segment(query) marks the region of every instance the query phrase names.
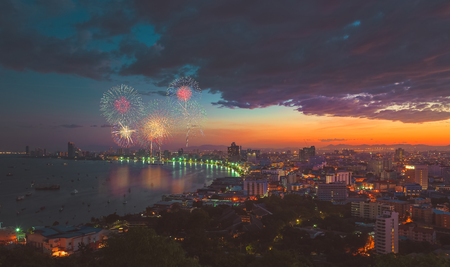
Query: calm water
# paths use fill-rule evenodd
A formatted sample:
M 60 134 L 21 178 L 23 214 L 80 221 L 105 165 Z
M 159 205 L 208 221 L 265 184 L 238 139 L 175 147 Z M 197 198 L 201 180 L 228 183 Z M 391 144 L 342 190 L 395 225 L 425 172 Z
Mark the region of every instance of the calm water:
M 220 167 L 208 165 L 182 163 L 172 163 L 163 166 L 143 164 L 142 162 L 127 161 L 110 163 L 102 161 L 78 161 L 58 159 L 48 159 L 22 158 L 14 156 L 0 156 L 0 221 L 5 226 L 26 228 L 39 225 L 51 225 L 55 220 L 62 224 L 72 225 L 81 223 L 90 222 L 91 217 L 99 217 L 116 212 L 121 215 L 139 212 L 161 200 L 161 195 L 175 193 L 192 192 L 206 184 L 210 184 L 214 178 L 229 176 L 239 176 L 235 171 Z M 35 185 L 44 184 L 59 184 L 62 189 L 54 191 L 45 191 L 35 190 L 31 186 L 33 180 Z M 24 201 L 16 201 L 17 196 L 25 196 Z M 74 195 L 70 193 L 75 189 L 79 192 Z M 31 192 L 32 196 L 26 196 L 26 192 Z M 64 205 L 63 212 L 58 211 Z M 14 176 L 6 176 L 10 172 Z M 127 204 L 122 203 L 127 200 Z

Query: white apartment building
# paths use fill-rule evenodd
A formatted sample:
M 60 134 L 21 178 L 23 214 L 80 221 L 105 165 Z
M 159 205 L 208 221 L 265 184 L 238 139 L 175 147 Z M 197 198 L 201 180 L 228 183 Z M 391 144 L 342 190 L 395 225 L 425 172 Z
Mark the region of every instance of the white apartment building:
M 394 207 L 387 204 L 374 202 L 369 202 L 367 203 L 362 201 L 360 202 L 352 202 L 351 205 L 351 213 L 353 217 L 357 217 L 369 219 L 375 219 L 380 215 L 384 215 L 382 214 L 386 211 L 394 211 Z
M 375 249 L 378 254 L 398 253 L 398 212 L 385 211 L 382 215 L 377 216 L 376 220 L 375 229 Z

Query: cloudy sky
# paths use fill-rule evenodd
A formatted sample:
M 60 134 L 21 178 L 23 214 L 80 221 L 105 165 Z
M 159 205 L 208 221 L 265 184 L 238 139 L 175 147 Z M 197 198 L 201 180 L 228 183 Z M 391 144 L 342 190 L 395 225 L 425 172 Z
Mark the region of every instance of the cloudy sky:
M 189 75 L 197 80 L 203 91 L 201 102 L 209 115 L 204 137 L 191 137 L 190 145 L 213 144 L 229 145 L 233 141 L 245 147 L 274 147 L 339 144 L 392 144 L 399 143 L 447 145 L 450 126 L 450 3 L 446 0 L 319 0 L 313 1 L 225 0 L 203 1 L 168 0 L 164 1 L 130 0 L 125 1 L 83 0 L 1 0 L 0 5 L 0 74 L 2 96 L 0 100 L 1 150 L 23 150 L 25 145 L 53 150 L 66 148 L 67 141 L 73 141 L 82 149 L 99 150 L 113 145 L 109 128 L 99 110 L 99 103 L 104 91 L 118 84 L 130 85 L 140 92 L 145 102 L 160 97 L 174 78 Z M 168 149 L 183 146 L 183 136 L 175 136 Z

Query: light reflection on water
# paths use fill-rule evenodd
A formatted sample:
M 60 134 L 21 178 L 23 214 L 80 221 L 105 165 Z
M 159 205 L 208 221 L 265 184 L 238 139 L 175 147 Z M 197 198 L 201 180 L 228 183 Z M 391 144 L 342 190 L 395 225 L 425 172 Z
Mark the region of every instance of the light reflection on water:
M 80 223 L 89 222 L 91 217 L 98 217 L 116 212 L 119 214 L 134 213 L 142 211 L 147 207 L 160 200 L 163 194 L 191 192 L 212 182 L 213 178 L 228 176 L 237 176 L 237 172 L 215 166 L 191 163 L 173 163 L 162 166 L 149 165 L 141 162 L 128 161 L 108 163 L 103 161 L 76 161 L 57 159 L 32 159 L 1 156 L 0 161 L 0 221 L 6 226 L 14 226 L 27 227 L 39 225 L 51 225 L 55 220 L 62 224 L 67 223 L 71 225 Z M 60 184 L 61 189 L 57 191 L 37 191 L 29 187 L 32 180 L 37 184 L 43 183 Z M 16 201 L 17 197 L 25 194 L 32 191 L 32 196 L 26 198 L 22 201 Z M 70 195 L 75 188 L 79 193 Z M 45 206 L 45 210 L 37 212 L 40 208 Z M 59 209 L 64 205 L 64 210 L 60 213 Z M 6 176 L 10 171 L 14 176 Z M 69 165 L 63 165 L 64 161 Z M 122 203 L 127 200 L 127 204 Z

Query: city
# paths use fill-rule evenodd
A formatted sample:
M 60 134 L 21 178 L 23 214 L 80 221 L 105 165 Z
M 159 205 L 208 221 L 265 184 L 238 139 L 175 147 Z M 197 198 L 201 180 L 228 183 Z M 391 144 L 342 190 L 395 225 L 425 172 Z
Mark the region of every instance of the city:
M 313 146 L 280 152 L 245 149 L 233 142 L 226 151 L 200 151 L 196 149 L 189 150 L 181 148 L 177 151 L 153 151 L 153 156 L 145 149 L 107 151 L 96 154 L 81 150 L 69 141 L 67 151 L 51 153 L 41 149 L 31 151 L 27 145 L 23 158 L 55 157 L 60 159 L 105 161 L 129 164 L 133 162 L 168 165 L 177 163 L 210 165 L 233 169 L 240 176 L 215 178 L 210 184 L 191 192 L 163 195 L 160 201 L 135 214 L 101 216 L 77 227 L 58 225 L 26 229 L 1 228 L 4 233 L 3 244 L 28 244 L 54 256 L 64 256 L 77 253 L 79 244 L 83 243 L 97 250 L 103 247 L 109 235 L 116 233 L 126 233 L 134 228 L 147 227 L 174 238 L 176 242 L 183 243 L 191 240 L 194 229 L 201 228 L 209 239 L 225 242 L 220 249 L 239 250 L 240 254 L 264 255 L 264 251 L 276 248 L 283 252 L 283 246 L 296 245 L 304 261 L 315 266 L 329 262 L 340 264 L 346 260 L 328 258 L 331 253 L 341 253 L 341 257 L 353 258 L 361 264 L 373 261 L 377 255 L 395 253 L 401 255 L 424 255 L 431 252 L 441 256 L 450 253 L 450 214 L 449 210 L 450 182 L 449 151 L 406 151 L 400 147 L 393 151 L 375 152 L 348 150 L 320 151 Z M 335 247 L 326 249 L 318 244 L 331 241 L 337 237 L 343 243 L 340 249 Z M 306 243 L 297 239 L 291 240 L 294 236 L 301 239 L 304 234 L 310 243 L 319 243 L 305 250 Z M 202 225 L 183 225 L 194 219 Z M 172 220 L 183 221 L 182 225 L 175 224 Z M 198 251 L 197 257 L 206 257 Z M 68 241 L 60 241 L 68 236 Z
M 163 0 L 1 0 L 0 5 L 0 141 L 0 266 L 17 267 L 104 267 L 164 266 L 243 267 L 337 267 L 450 266 L 450 20 L 450 3 L 446 0 L 385 0 L 247 1 L 227 0 L 201 1 Z

